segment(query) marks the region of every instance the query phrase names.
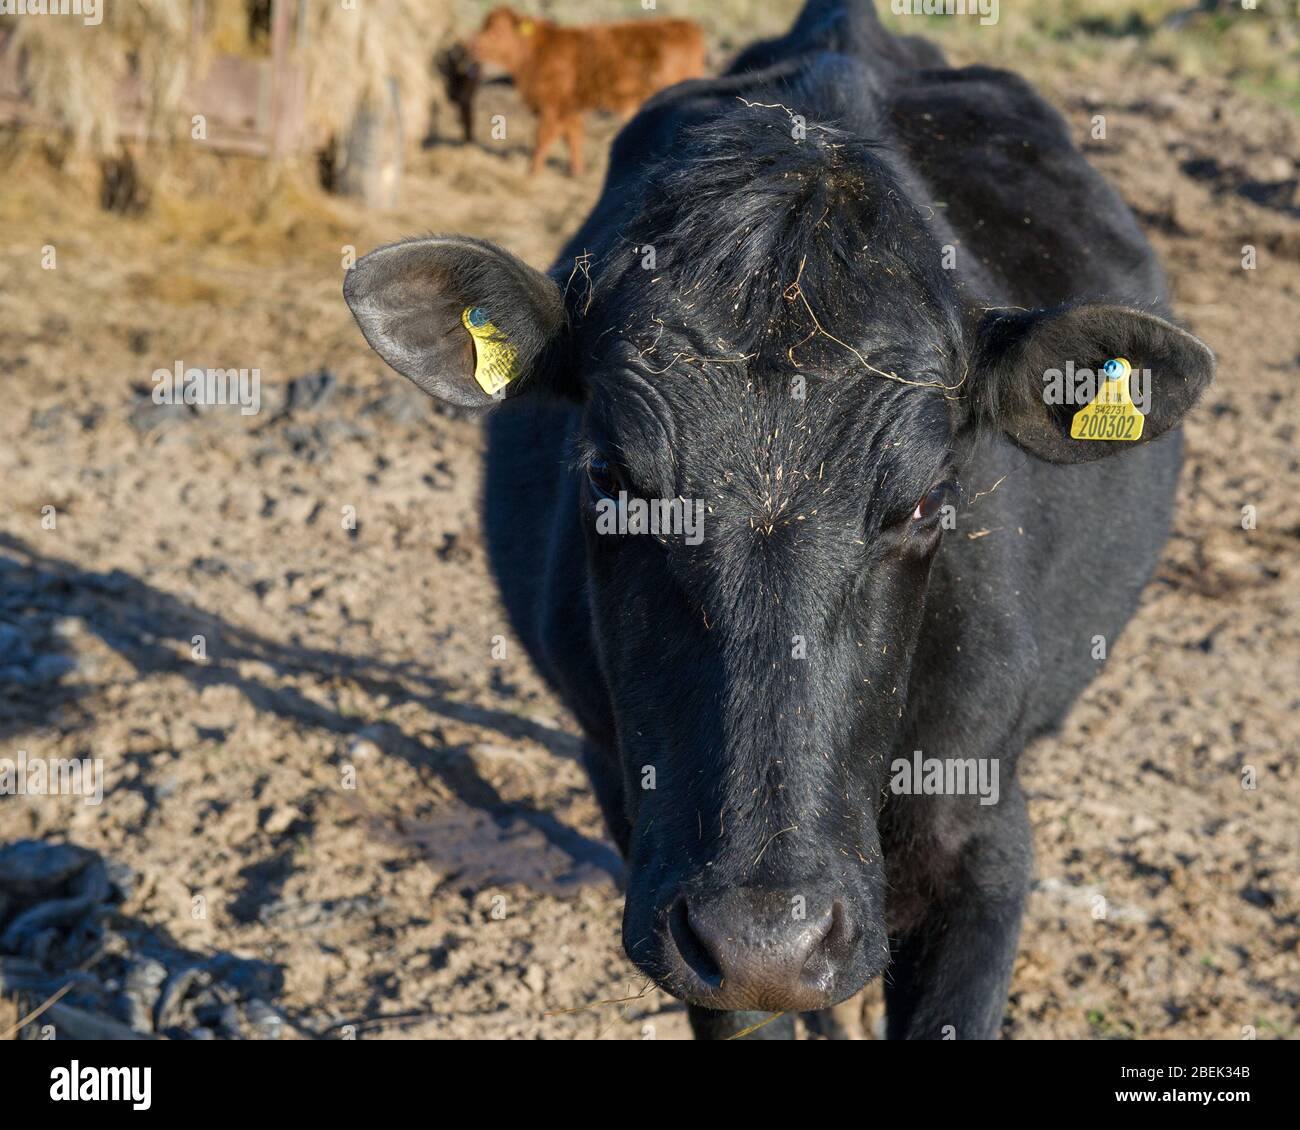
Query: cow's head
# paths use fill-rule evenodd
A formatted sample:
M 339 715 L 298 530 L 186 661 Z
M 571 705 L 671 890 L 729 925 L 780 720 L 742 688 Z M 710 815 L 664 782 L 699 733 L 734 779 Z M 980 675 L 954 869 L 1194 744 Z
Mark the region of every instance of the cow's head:
M 634 961 L 675 995 L 716 1009 L 808 1009 L 845 999 L 887 964 L 884 875 L 877 821 L 906 706 L 910 673 L 945 503 L 956 501 L 962 455 L 975 436 L 997 434 L 1052 463 L 1091 459 L 1123 445 L 1069 439 L 1071 411 L 1044 403 L 1043 372 L 1056 365 L 1098 365 L 1119 354 L 1153 375 L 1142 443 L 1174 428 L 1211 377 L 1213 357 L 1197 339 L 1153 315 L 1109 305 L 965 316 L 924 207 L 914 205 L 876 149 L 830 131 L 811 131 L 802 143 L 760 111 L 686 139 L 648 184 L 615 241 L 552 280 L 494 246 L 458 237 L 422 239 L 377 250 L 350 271 L 344 292 L 371 346 L 430 394 L 459 405 L 492 404 L 475 380 L 475 344 L 461 324 L 463 310 L 482 307 L 514 350 L 519 375 L 504 392 L 524 412 L 529 398 L 564 398 L 581 414 L 572 463 L 585 530 L 598 664 L 611 701 L 631 841 L 624 943 Z M 703 536 L 602 531 L 600 517 L 619 496 L 703 504 Z

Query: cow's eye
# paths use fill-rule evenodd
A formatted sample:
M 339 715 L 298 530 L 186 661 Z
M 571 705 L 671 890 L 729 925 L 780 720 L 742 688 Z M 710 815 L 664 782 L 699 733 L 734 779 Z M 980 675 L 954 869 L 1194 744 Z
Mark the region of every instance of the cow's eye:
M 942 508 L 949 500 L 955 489 L 955 483 L 946 481 L 935 486 L 928 491 L 917 504 L 911 516 L 913 523 L 919 523 L 926 522 L 939 513 Z
M 611 498 L 619 492 L 620 485 L 617 473 L 611 466 L 607 459 L 600 455 L 592 455 L 587 464 L 587 471 L 589 483 L 593 494 L 599 498 Z

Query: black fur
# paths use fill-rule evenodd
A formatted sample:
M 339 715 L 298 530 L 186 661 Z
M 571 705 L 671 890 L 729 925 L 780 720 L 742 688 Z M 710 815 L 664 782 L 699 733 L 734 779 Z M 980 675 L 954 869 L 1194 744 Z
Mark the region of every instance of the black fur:
M 700 1036 L 735 1033 L 725 1010 L 800 1009 L 837 1002 L 885 972 L 890 1036 L 988 1038 L 998 1033 L 1030 871 L 1030 834 L 1014 766 L 1027 742 L 1054 729 L 1095 672 L 1092 637 L 1114 640 L 1133 611 L 1168 531 L 1179 459 L 1178 423 L 1212 375 L 1210 351 L 1170 323 L 1161 271 L 1126 207 L 1072 146 L 1060 119 L 1019 78 L 986 68 L 948 69 L 932 46 L 887 35 L 866 3 L 814 0 L 788 36 L 751 48 L 726 77 L 687 83 L 656 96 L 618 137 L 602 199 L 552 271 L 552 299 L 518 261 L 474 244 L 465 279 L 498 278 L 493 301 L 547 317 L 517 330 L 535 361 L 518 394 L 490 418 L 485 510 L 490 555 L 519 638 L 587 732 L 586 762 L 613 835 L 629 860 L 624 946 L 638 966 L 690 1003 Z M 1067 438 L 1071 414 L 1043 404 L 1042 369 L 1066 361 L 1095 366 L 1122 352 L 1153 373 L 1153 406 L 1143 443 L 1083 443 Z M 347 296 L 373 345 L 448 400 L 464 393 L 465 365 L 433 372 L 391 312 L 465 299 L 458 274 L 439 274 L 442 299 L 427 294 L 429 240 L 408 246 L 414 284 L 404 293 L 393 248 L 362 261 Z M 705 499 L 705 540 L 598 535 L 586 467 L 595 457 L 601 481 L 642 497 Z M 891 761 L 919 749 L 929 757 L 998 759 L 1001 802 L 981 807 L 974 797 L 895 795 L 887 788 Z M 912 511 L 941 484 L 952 482 L 959 527 L 949 534 Z
M 473 109 L 476 96 L 482 81 L 480 65 L 475 61 L 463 45 L 455 44 L 436 55 L 435 67 L 442 76 L 447 99 L 457 110 L 464 141 L 469 144 L 473 139 Z

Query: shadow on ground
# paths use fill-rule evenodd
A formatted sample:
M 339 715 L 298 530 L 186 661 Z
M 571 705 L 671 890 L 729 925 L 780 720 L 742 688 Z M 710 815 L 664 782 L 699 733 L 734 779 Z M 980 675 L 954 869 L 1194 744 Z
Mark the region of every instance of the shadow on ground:
M 93 572 L 37 549 L 17 537 L 0 533 L 0 742 L 8 752 L 21 734 L 47 725 L 72 733 L 91 724 L 106 686 L 78 671 L 78 657 L 66 627 L 70 619 L 128 661 L 141 679 L 161 673 L 181 675 L 197 688 L 231 686 L 257 710 L 341 736 L 376 738 L 384 753 L 436 774 L 460 802 L 431 820 L 402 827 L 402 838 L 463 887 L 519 883 L 554 894 L 595 881 L 621 882 L 622 864 L 614 850 L 527 803 L 507 802 L 467 756 L 434 758 L 428 748 L 390 724 L 375 726 L 306 697 L 295 688 L 246 673 L 268 669 L 281 679 L 350 680 L 370 694 L 417 701 L 437 716 L 490 730 L 504 739 L 536 741 L 557 758 L 578 758 L 581 743 L 568 733 L 506 711 L 459 701 L 451 684 L 415 663 L 389 663 L 336 651 L 280 643 L 228 621 L 122 571 Z M 229 909 L 242 922 L 276 910 L 280 887 L 293 865 L 290 857 L 273 855 L 250 864 L 242 874 L 245 885 Z M 59 950 L 56 945 L 42 956 L 11 954 L 8 981 L 35 991 L 56 967 L 40 960 Z M 207 657 L 191 659 L 192 637 L 205 636 Z M 264 997 L 276 990 L 270 982 L 257 986 Z M 240 1030 L 229 1015 L 229 1031 Z M 11 965 L 19 955 L 28 965 Z

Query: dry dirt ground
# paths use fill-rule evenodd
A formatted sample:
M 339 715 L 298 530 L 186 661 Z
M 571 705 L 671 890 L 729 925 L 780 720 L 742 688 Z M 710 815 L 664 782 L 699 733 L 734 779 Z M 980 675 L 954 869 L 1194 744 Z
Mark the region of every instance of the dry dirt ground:
M 74 798 L 0 797 L 0 844 L 32 838 L 92 848 L 112 884 L 104 930 L 74 952 L 80 979 L 63 1004 L 135 1027 L 181 1035 L 644 1039 L 689 1035 L 681 1004 L 646 986 L 620 951 L 618 867 L 576 759 L 575 730 L 511 640 L 485 562 L 477 515 L 481 437 L 475 422 L 440 414 L 365 349 L 339 297 L 344 251 L 427 230 L 461 230 L 497 240 L 544 267 L 597 195 L 612 121 L 594 124 L 588 177 L 570 182 L 558 164 L 529 181 L 522 138 L 494 147 L 438 144 L 413 159 L 403 206 L 391 213 L 261 217 L 261 230 L 231 206 L 166 203 L 141 220 L 110 217 L 75 183 L 9 184 L 0 203 L 0 376 L 5 394 L 0 430 L 0 757 L 102 758 L 106 794 L 98 807 Z M 1300 361 L 1300 128 L 1286 111 L 1159 71 L 1054 75 L 1046 88 L 1094 159 L 1130 200 L 1166 262 L 1182 316 L 1220 354 L 1219 380 L 1191 421 L 1176 531 L 1143 607 L 1059 737 L 1034 749 L 1026 775 L 1038 862 L 1004 1032 L 1013 1039 L 1295 1036 L 1300 1008 L 1297 732 L 1297 372 Z M 260 367 L 265 399 L 259 415 L 158 408 L 147 399 L 151 372 L 175 364 Z M 64 981 L 29 955 L 7 959 L 11 1017 Z M 870 990 L 818 1028 L 824 1035 L 872 1034 L 879 992 Z M 479 114 L 511 106 L 509 89 L 490 88 Z M 1107 116 L 1107 139 L 1090 139 L 1092 116 Z M 56 248 L 57 269 L 42 269 L 42 246 Z M 1256 247 L 1257 267 L 1243 270 L 1243 246 Z

